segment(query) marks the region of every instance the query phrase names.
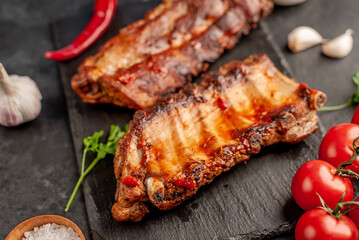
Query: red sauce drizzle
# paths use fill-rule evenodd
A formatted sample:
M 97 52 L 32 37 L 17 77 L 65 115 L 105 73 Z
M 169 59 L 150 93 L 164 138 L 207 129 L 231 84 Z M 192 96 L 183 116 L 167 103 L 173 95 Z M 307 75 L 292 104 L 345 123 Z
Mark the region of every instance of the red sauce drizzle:
M 243 145 L 245 149 L 248 149 L 250 146 L 249 141 L 246 139 L 245 138 L 242 142 Z
M 218 107 L 222 109 L 223 110 L 225 110 L 229 108 L 230 106 L 230 101 L 226 98 L 219 97 L 218 99 L 217 97 L 217 103 Z
M 200 148 L 205 152 L 207 156 L 211 157 L 214 156 L 214 150 L 215 150 L 212 144 L 213 144 L 214 141 L 215 143 L 215 137 L 213 136 L 208 136 L 210 137 L 206 137 L 206 139 L 205 139 L 203 144 L 200 145 Z M 206 134 L 207 136 L 207 131 Z

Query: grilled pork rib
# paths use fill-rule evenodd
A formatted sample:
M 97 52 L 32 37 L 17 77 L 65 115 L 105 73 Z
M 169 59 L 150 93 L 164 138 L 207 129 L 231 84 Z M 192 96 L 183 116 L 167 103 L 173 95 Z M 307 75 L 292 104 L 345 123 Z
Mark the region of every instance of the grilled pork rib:
M 137 111 L 127 133 L 121 140 L 114 159 L 115 176 L 117 180 L 116 201 L 112 209 L 113 217 L 118 221 L 140 221 L 148 211 L 147 202 L 151 203 L 161 210 L 171 209 L 196 193 L 198 188 L 211 181 L 217 176 L 239 162 L 247 161 L 251 155 L 259 152 L 261 147 L 281 142 L 296 143 L 318 129 L 316 110 L 323 106 L 327 96 L 322 92 L 311 89 L 305 84 L 299 84 L 280 73 L 266 55 L 253 55 L 243 61 L 232 61 L 218 70 L 205 75 L 200 85 L 189 85 L 166 101 L 146 110 Z
M 217 59 L 225 49 L 230 49 L 236 44 L 242 34 L 248 34 L 250 28 L 256 27 L 259 18 L 268 15 L 274 6 L 270 0 L 165 0 L 163 3 L 148 13 L 145 18 L 134 23 L 121 30 L 120 34 L 107 42 L 96 55 L 86 59 L 79 68 L 77 73 L 72 79 L 72 87 L 85 103 L 112 103 L 116 105 L 139 109 L 150 107 L 158 101 L 162 94 L 172 92 L 188 83 L 192 76 L 196 76 L 207 68 L 206 62 L 211 62 Z

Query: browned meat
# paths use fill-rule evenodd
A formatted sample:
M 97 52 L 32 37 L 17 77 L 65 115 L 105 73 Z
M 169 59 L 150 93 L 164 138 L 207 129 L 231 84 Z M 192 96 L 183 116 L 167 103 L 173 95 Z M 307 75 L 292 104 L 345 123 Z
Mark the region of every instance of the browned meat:
M 122 138 L 114 159 L 114 168 L 117 181 L 116 202 L 112 209 L 113 217 L 118 221 L 140 221 L 148 211 L 147 201 L 162 210 L 173 208 L 196 193 L 198 188 L 211 181 L 217 176 L 239 162 L 247 161 L 251 155 L 259 152 L 261 147 L 281 142 L 296 143 L 318 129 L 316 110 L 325 104 L 326 98 L 324 93 L 311 89 L 304 83 L 298 83 L 280 73 L 266 55 L 253 55 L 243 61 L 234 61 L 223 66 L 216 72 L 212 72 L 204 76 L 201 85 L 190 85 L 166 101 L 150 109 L 137 111 L 126 135 Z
M 107 42 L 96 55 L 86 59 L 78 69 L 78 74 L 72 78 L 72 87 L 83 100 L 88 103 L 111 103 L 121 106 L 139 109 L 150 107 L 158 101 L 162 94 L 172 92 L 186 84 L 192 76 L 196 76 L 207 68 L 206 62 L 211 62 L 217 59 L 225 49 L 230 49 L 236 44 L 242 34 L 248 34 L 250 28 L 255 27 L 260 17 L 268 15 L 272 11 L 273 3 L 269 0 L 167 0 L 148 13 L 143 20 L 138 21 L 121 30 L 120 34 Z

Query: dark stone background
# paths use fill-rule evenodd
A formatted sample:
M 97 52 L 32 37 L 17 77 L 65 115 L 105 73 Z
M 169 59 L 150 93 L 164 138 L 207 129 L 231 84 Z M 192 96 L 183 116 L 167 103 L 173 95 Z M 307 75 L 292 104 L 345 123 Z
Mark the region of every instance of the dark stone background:
M 58 214 L 69 218 L 79 225 L 89 240 L 90 234 L 83 196 L 80 190 L 69 213 L 65 214 L 63 209 L 78 177 L 78 172 L 68 120 L 66 106 L 57 63 L 43 58 L 43 52 L 55 47 L 52 31 L 52 22 L 56 19 L 60 20 L 80 15 L 91 18 L 93 0 L 48 0 L 0 0 L 0 60 L 6 68 L 9 74 L 29 75 L 37 82 L 43 95 L 43 108 L 39 117 L 34 121 L 15 128 L 0 127 L 0 208 L 1 212 L 0 229 L 0 239 L 4 239 L 11 229 L 24 220 L 42 214 Z M 355 0 L 310 0 L 306 3 L 295 7 L 282 8 L 278 6 L 272 15 L 265 20 L 263 27 L 282 55 L 286 58 L 296 80 L 307 82 L 311 87 L 325 92 L 328 96 L 328 105 L 340 104 L 346 101 L 356 89 L 350 78 L 359 68 L 359 55 L 358 38 L 355 34 L 354 50 L 347 58 L 339 60 L 328 59 L 321 54 L 319 46 L 300 54 L 292 54 L 286 49 L 287 34 L 293 28 L 300 25 L 314 26 L 325 38 L 332 38 L 342 33 L 349 27 L 353 29 L 355 33 L 359 33 L 359 2 Z M 337 123 L 349 122 L 355 107 L 351 107 L 342 111 L 329 113 L 319 113 L 324 132 Z M 139 2 L 142 0 L 127 0 Z

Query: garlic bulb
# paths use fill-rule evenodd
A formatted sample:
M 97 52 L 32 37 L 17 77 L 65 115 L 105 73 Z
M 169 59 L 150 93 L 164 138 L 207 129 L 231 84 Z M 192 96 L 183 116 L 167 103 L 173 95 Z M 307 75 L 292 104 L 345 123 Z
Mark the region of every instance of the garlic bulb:
M 307 0 L 273 0 L 273 1 L 276 5 L 285 6 L 289 6 L 299 4 L 304 2 Z
M 336 58 L 342 58 L 348 55 L 351 51 L 353 47 L 353 38 L 352 36 L 353 32 L 351 29 L 347 29 L 345 33 L 329 41 L 323 43 L 322 48 L 322 50 L 323 54 L 329 57 Z
M 322 37 L 317 31 L 310 27 L 306 26 L 301 26 L 294 29 L 289 33 L 288 38 L 288 45 L 289 49 L 293 52 L 297 52 L 302 51 L 323 42 L 323 38 Z
M 41 110 L 41 102 L 42 96 L 36 83 L 27 76 L 8 75 L 5 69 L 0 62 L 0 125 L 7 126 L 7 127 L 16 126 L 22 123 L 35 119 L 39 114 Z

